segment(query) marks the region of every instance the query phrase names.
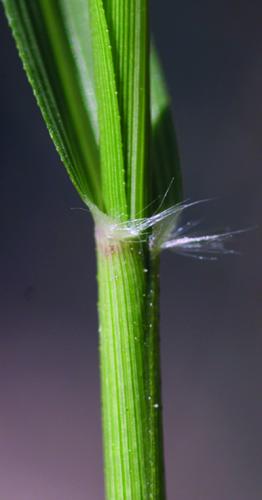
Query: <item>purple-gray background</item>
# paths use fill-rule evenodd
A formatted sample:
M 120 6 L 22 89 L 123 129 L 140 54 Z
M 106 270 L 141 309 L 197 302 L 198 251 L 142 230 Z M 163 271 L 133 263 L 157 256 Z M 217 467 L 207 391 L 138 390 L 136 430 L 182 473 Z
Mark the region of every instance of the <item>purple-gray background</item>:
M 69 208 L 81 206 L 52 145 L 24 75 L 1 9 L 0 15 L 1 35 L 0 86 L 1 90 L 0 255 L 0 499 L 8 500 L 103 500 L 102 457 L 100 430 L 95 265 L 92 225 L 89 215 Z M 161 321 L 167 479 L 169 500 L 260 500 L 262 487 L 261 389 L 262 375 L 262 303 L 261 229 L 257 228 L 234 245 L 244 253 L 242 257 L 230 257 L 211 263 L 187 259 L 167 253 L 162 257 L 162 276 Z M 191 0 L 181 2 L 153 0 L 151 4 L 154 32 L 163 60 L 173 98 L 185 183 L 185 196 L 194 199 L 218 196 L 218 201 L 204 209 L 214 227 L 261 225 L 262 139 L 262 29 L 262 9 L 260 1 L 228 0 L 219 1 Z

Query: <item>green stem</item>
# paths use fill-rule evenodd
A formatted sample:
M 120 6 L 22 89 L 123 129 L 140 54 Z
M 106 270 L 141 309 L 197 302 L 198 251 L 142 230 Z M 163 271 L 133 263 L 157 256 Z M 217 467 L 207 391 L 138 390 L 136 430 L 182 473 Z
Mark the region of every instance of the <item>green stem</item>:
M 97 230 L 96 235 L 97 245 L 99 300 L 101 376 L 106 488 L 108 500 L 164 500 L 164 490 L 160 388 L 158 330 L 158 265 L 150 256 L 147 243 L 142 244 L 138 241 L 110 242 Z
M 159 256 L 155 256 L 150 255 L 150 270 L 148 278 L 147 293 L 147 330 L 145 336 L 146 340 L 145 344 L 146 348 L 145 358 L 146 364 L 146 369 L 145 376 L 147 384 L 146 388 L 148 404 L 147 424 L 148 430 L 148 475 L 150 487 L 150 495 L 147 497 L 156 500 L 165 500 L 165 474 L 164 469 L 163 446 L 162 406 L 161 391 L 160 349 L 159 324 Z

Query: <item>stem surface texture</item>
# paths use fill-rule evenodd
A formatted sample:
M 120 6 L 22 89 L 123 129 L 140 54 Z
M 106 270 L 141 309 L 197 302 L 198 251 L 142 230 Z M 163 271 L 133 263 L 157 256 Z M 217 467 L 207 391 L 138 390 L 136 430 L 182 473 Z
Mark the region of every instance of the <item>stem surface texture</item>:
M 141 243 L 137 240 L 128 240 L 121 242 L 106 241 L 97 231 L 98 282 L 99 292 L 100 349 L 105 467 L 107 500 L 163 500 L 165 496 L 162 437 L 159 356 L 158 323 L 158 260 L 152 259 L 146 243 Z

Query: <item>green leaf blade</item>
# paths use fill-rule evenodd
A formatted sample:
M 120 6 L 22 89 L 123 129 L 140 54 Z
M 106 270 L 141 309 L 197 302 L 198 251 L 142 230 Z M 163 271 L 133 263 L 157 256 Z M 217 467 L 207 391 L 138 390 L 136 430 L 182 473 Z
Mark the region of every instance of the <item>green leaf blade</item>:
M 172 114 L 171 104 L 162 69 L 159 62 L 157 54 L 152 46 L 150 60 L 151 107 L 151 122 L 152 130 L 151 153 L 151 162 L 153 181 L 153 195 L 152 199 L 161 204 L 161 208 L 166 208 L 182 200 L 182 179 L 180 165 L 180 161 L 176 136 Z
M 98 143 L 99 133 L 98 128 L 97 105 L 95 92 L 94 71 L 90 22 L 89 10 L 87 7 L 87 0 L 63 0 L 62 5 L 64 15 L 63 20 L 68 37 L 71 42 L 71 48 L 73 55 L 77 62 L 76 67 L 78 74 L 83 97 L 86 104 L 86 108 L 89 112 L 90 119 L 97 143 Z
M 125 221 L 128 217 L 125 184 L 125 170 L 122 145 L 122 138 L 116 85 L 112 53 L 112 49 L 105 12 L 102 0 L 90 0 L 90 11 L 94 59 L 95 64 L 96 90 L 98 108 L 101 164 L 102 187 L 103 195 L 106 211 L 109 215 Z
M 66 14 L 63 1 L 45 0 L 4 0 L 4 7 L 26 72 L 29 80 L 53 141 L 73 183 L 81 196 L 87 202 L 92 201 L 102 208 L 99 174 L 99 156 L 96 141 L 89 110 L 84 100 L 78 76 L 82 69 L 77 66 L 77 61 L 72 52 L 64 21 Z
M 148 181 L 148 147 L 150 126 L 149 99 L 149 45 L 148 22 L 148 0 L 104 0 L 105 9 L 112 43 L 114 64 L 118 93 L 118 98 L 121 120 L 121 126 L 123 142 L 123 151 L 125 163 L 127 187 L 127 194 L 129 217 L 134 218 L 145 214 L 145 209 L 149 196 L 150 187 Z

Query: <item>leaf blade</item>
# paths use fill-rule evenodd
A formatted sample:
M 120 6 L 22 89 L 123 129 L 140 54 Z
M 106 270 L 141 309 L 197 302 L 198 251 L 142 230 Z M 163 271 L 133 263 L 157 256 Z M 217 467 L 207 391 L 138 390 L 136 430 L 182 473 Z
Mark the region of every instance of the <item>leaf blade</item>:
M 148 170 L 150 119 L 149 96 L 149 45 L 148 22 L 148 0 L 104 0 L 105 9 L 109 28 L 113 51 L 114 68 L 115 68 L 121 124 L 126 175 L 129 218 L 135 218 L 142 213 L 145 215 L 145 206 L 149 196 Z
M 128 218 L 126 193 L 125 186 L 125 170 L 122 145 L 122 138 L 115 76 L 109 31 L 102 0 L 90 0 L 90 13 L 95 66 L 96 88 L 100 137 L 101 170 L 102 182 L 102 188 L 106 211 L 111 216 L 124 220 Z
M 63 20 L 66 13 L 64 9 L 64 1 L 40 0 L 4 0 L 4 6 L 24 67 L 52 139 L 72 181 L 82 198 L 86 202 L 92 201 L 102 208 L 99 186 L 99 158 L 95 136 L 90 119 L 89 112 L 84 101 L 77 75 L 77 63 L 73 56 Z M 54 21 L 57 29 L 54 34 Z M 66 73 L 66 82 L 62 79 Z M 60 54 L 64 49 L 64 57 Z M 82 0 L 74 0 L 78 2 Z
M 152 130 L 151 153 L 151 161 L 153 180 L 153 198 L 158 204 L 161 203 L 161 208 L 166 208 L 182 200 L 182 179 L 180 165 L 180 160 L 174 124 L 172 114 L 171 104 L 162 69 L 155 48 L 151 46 L 150 63 L 151 104 L 151 124 Z

